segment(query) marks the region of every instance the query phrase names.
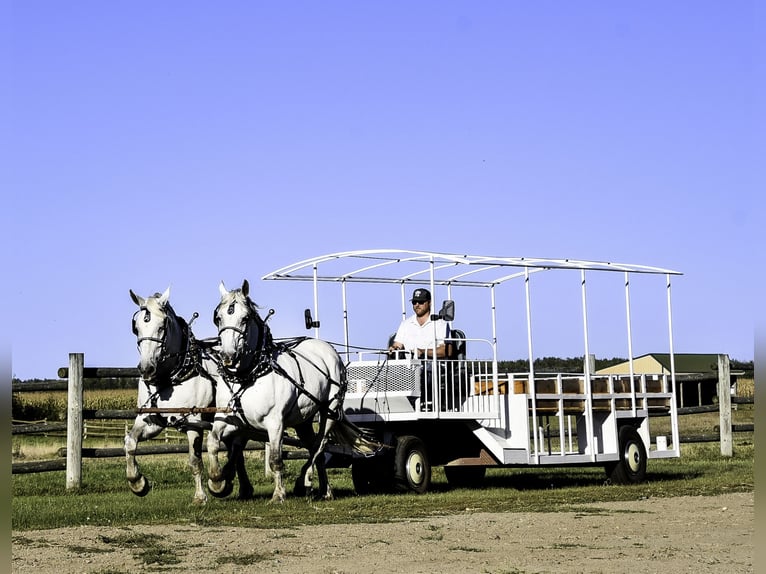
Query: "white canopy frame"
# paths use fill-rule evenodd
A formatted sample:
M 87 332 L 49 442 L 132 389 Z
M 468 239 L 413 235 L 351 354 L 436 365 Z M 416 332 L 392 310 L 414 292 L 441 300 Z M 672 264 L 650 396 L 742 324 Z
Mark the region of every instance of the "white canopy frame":
M 497 326 L 495 287 L 515 279 L 523 280 L 526 311 L 527 347 L 528 354 L 532 417 L 537 417 L 536 412 L 531 282 L 529 277 L 542 271 L 567 270 L 580 272 L 585 385 L 586 393 L 586 433 L 593 436 L 593 417 L 590 379 L 594 374 L 590 360 L 590 347 L 588 318 L 587 279 L 591 272 L 612 272 L 623 273 L 628 356 L 631 387 L 635 381 L 631 305 L 631 275 L 646 274 L 665 276 L 671 392 L 674 396 L 670 406 L 674 421 L 677 406 L 675 399 L 676 390 L 671 291 L 671 276 L 683 274 L 675 270 L 636 264 L 581 260 L 469 255 L 415 250 L 389 249 L 373 249 L 333 253 L 304 260 L 278 269 L 263 276 L 262 280 L 308 281 L 313 283 L 315 330 L 315 336 L 319 337 L 320 314 L 318 284 L 322 282 L 335 282 L 341 285 L 346 356 L 350 357 L 349 318 L 346 287 L 349 283 L 398 284 L 400 288 L 402 318 L 406 317 L 408 287 L 427 286 L 434 294 L 436 285 L 447 289 L 447 298 L 451 300 L 453 287 L 487 288 L 490 294 L 491 326 L 492 371 L 495 384 L 494 395 L 498 399 L 497 378 Z M 673 424 L 672 432 L 673 454 L 678 455 L 678 424 Z M 534 457 L 537 463 L 540 450 L 537 433 L 533 433 Z M 631 389 L 633 417 L 637 410 L 635 389 Z M 592 447 L 588 453 L 592 461 L 596 461 L 596 448 Z
M 350 346 L 346 287 L 348 283 L 400 284 L 402 318 L 406 318 L 407 306 L 406 292 L 408 286 L 428 286 L 433 293 L 435 286 L 445 286 L 450 299 L 453 287 L 467 287 L 490 288 L 493 360 L 497 361 L 497 327 L 495 303 L 495 287 L 513 279 L 524 278 L 527 313 L 527 329 L 530 370 L 533 362 L 530 281 L 530 274 L 552 270 L 579 270 L 581 274 L 585 357 L 589 357 L 586 293 L 586 271 L 623 272 L 625 277 L 625 292 L 628 346 L 631 376 L 633 359 L 630 306 L 630 274 L 664 274 L 667 278 L 669 336 L 672 367 L 673 345 L 670 293 L 670 277 L 682 273 L 669 269 L 635 264 L 582 260 L 492 256 L 457 254 L 416 250 L 388 249 L 372 249 L 333 253 L 300 261 L 263 275 L 262 280 L 308 281 L 313 282 L 314 307 L 313 311 L 317 324 L 321 323 L 318 290 L 318 282 L 336 282 L 341 284 L 345 343 L 347 352 Z M 319 337 L 318 325 L 314 336 Z

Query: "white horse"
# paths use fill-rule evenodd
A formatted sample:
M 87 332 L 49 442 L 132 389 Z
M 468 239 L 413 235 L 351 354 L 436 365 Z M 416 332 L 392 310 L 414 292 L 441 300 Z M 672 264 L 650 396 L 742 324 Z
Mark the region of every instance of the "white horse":
M 133 316 L 132 325 L 140 355 L 139 370 L 141 376 L 138 386 L 137 408 L 151 412 L 139 413 L 130 432 L 126 435 L 124 443 L 127 466 L 126 473 L 130 490 L 138 496 L 145 496 L 151 489 L 151 483 L 141 472 L 136 459 L 137 443 L 153 438 L 167 427 L 175 427 L 187 434 L 189 447 L 189 462 L 195 484 L 194 503 L 205 504 L 208 499 L 202 484 L 203 471 L 202 450 L 203 431 L 211 427 L 211 416 L 201 413 L 199 409 L 209 409 L 215 405 L 216 384 L 220 381 L 213 343 L 195 340 L 187 321 L 176 315 L 168 301 L 170 288 L 163 293 L 144 298 L 130 290 L 130 297 L 140 308 Z M 253 488 L 246 474 L 242 452 L 234 460 L 240 483 L 240 499 L 252 496 Z
M 233 476 L 230 459 L 221 469 L 217 453 L 239 435 L 268 434 L 269 458 L 266 462 L 273 475 L 275 486 L 271 502 L 282 502 L 285 498 L 282 451 L 285 428 L 294 428 L 301 442 L 309 451 L 308 460 L 303 466 L 295 486 L 296 495 L 311 494 L 313 468 L 317 469 L 320 498 L 332 499 L 332 491 L 328 482 L 323 453 L 331 432 L 351 445 L 360 438 L 349 423 L 343 419 L 342 404 L 346 386 L 345 366 L 335 349 L 328 343 L 317 339 L 301 338 L 279 344 L 273 341 L 268 327 L 249 296 L 249 285 L 246 279 L 240 288 L 228 292 L 222 281 L 219 287 L 221 300 L 214 312 L 213 319 L 218 328 L 225 385 L 219 388 L 217 406 L 233 408 L 233 418 L 217 414 L 208 437 L 208 489 L 214 496 L 227 496 Z M 314 427 L 314 417 L 318 417 L 318 431 Z

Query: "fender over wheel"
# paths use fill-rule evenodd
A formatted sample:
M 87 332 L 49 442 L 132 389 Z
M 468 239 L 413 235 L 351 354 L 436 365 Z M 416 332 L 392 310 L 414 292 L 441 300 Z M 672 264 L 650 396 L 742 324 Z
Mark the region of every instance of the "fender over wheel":
M 605 465 L 605 471 L 614 484 L 634 484 L 642 482 L 646 478 L 647 454 L 644 443 L 636 429 L 628 424 L 619 428 L 619 460 Z

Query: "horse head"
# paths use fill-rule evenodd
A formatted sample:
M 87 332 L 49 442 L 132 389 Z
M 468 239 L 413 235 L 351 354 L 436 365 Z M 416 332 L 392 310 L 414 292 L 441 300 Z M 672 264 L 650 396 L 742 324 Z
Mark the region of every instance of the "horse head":
M 268 328 L 258 312 L 257 307 L 249 296 L 249 281 L 244 280 L 241 288 L 228 291 L 222 281 L 219 286 L 221 301 L 215 309 L 213 315 L 213 321 L 217 328 L 220 341 L 220 352 L 223 366 L 231 372 L 245 372 L 254 367 L 254 363 L 263 347 L 268 335 Z
M 168 301 L 170 292 L 169 286 L 162 294 L 158 293 L 146 298 L 141 297 L 130 290 L 131 299 L 139 308 L 132 317 L 132 331 L 136 335 L 140 358 L 138 368 L 142 378 L 147 382 L 152 382 L 157 378 L 169 372 L 176 366 L 178 359 L 185 352 L 185 321 L 177 316 Z

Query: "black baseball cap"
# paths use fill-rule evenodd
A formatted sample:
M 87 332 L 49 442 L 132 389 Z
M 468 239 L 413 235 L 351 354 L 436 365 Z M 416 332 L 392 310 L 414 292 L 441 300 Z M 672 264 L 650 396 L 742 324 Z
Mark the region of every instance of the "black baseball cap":
M 420 302 L 431 301 L 431 294 L 429 290 L 421 288 L 414 290 L 411 302 Z

